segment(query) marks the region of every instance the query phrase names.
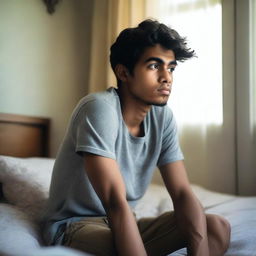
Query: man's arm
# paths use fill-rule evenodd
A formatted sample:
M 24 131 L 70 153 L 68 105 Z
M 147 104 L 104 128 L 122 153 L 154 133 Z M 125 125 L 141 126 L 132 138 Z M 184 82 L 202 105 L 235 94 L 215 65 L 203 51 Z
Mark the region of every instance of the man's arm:
M 207 231 L 206 218 L 201 205 L 191 189 L 190 186 L 183 161 L 179 161 L 167 164 L 159 168 L 167 189 L 173 201 L 175 214 L 180 229 L 186 240 L 187 244 L 188 255 L 205 256 L 209 256 L 209 249 L 208 244 Z
M 146 253 L 138 228 L 133 214 L 126 199 L 126 189 L 118 165 L 115 160 L 91 154 L 85 154 L 85 169 L 92 185 L 95 191 L 99 197 L 104 207 L 114 236 L 115 244 L 118 254 L 119 255 L 137 255 L 144 256 Z

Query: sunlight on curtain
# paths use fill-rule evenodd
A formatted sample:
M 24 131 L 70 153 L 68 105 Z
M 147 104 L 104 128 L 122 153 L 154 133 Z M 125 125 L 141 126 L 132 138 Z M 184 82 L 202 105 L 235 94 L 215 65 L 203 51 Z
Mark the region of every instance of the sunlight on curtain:
M 229 106 L 232 112 L 232 100 L 228 99 L 223 106 L 223 97 L 222 34 L 222 0 L 146 0 L 146 15 L 166 24 L 178 31 L 179 35 L 187 37 L 189 47 L 196 51 L 197 57 L 183 63 L 179 63 L 174 73 L 174 79 L 172 93 L 168 103 L 172 109 L 178 124 L 181 145 L 185 158 L 185 162 L 191 182 L 196 183 L 208 188 L 222 192 L 235 193 L 235 180 L 234 139 L 234 130 L 233 113 L 228 112 L 224 117 L 223 108 Z M 228 84 L 226 88 L 229 87 L 226 96 L 233 97 L 230 89 L 233 85 Z M 231 44 L 228 48 L 232 48 Z
M 157 15 L 160 21 L 172 27 L 179 32 L 180 35 L 188 38 L 188 44 L 196 53 L 198 57 L 178 65 L 174 75 L 174 81 L 172 95 L 169 102 L 170 105 L 175 112 L 179 123 L 184 124 L 210 124 L 221 125 L 223 121 L 222 84 L 222 32 L 221 5 L 220 1 L 194 0 L 160 0 L 158 8 L 162 11 Z

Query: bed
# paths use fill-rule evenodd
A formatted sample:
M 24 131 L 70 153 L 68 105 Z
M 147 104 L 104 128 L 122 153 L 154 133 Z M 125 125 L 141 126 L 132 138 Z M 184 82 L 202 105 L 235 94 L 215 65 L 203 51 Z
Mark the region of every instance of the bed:
M 54 159 L 49 157 L 48 152 L 49 125 L 50 121 L 46 118 L 31 117 L 19 115 L 4 114 L 0 114 L 0 218 L 0 255 L 21 256 L 81 256 L 86 254 L 61 246 L 45 247 L 40 236 L 38 221 L 48 196 L 49 187 Z M 232 227 L 231 242 L 230 247 L 225 256 L 252 256 L 256 255 L 256 197 L 242 197 L 214 192 L 193 184 L 192 188 L 204 207 L 206 212 L 219 214 L 226 217 L 230 222 Z M 138 218 L 145 216 L 156 216 L 166 211 L 173 209 L 168 195 L 165 189 L 162 185 L 154 184 L 154 180 L 145 195 L 135 209 L 136 214 Z M 182 249 L 170 255 L 175 256 L 186 255 L 186 250 Z

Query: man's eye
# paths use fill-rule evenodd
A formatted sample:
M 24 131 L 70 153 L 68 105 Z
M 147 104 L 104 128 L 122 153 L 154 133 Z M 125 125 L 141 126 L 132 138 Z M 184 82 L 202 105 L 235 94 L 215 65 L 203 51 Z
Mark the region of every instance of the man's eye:
M 151 64 L 149 66 L 150 69 L 158 69 L 159 68 L 159 64 L 155 63 Z
M 170 67 L 169 70 L 169 72 L 173 73 L 171 72 L 175 71 L 175 67 Z

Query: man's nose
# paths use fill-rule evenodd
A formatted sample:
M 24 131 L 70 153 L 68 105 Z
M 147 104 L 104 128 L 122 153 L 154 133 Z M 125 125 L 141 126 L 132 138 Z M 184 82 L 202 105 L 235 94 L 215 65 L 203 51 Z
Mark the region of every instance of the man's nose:
M 172 83 L 172 74 L 169 70 L 165 69 L 162 69 L 161 73 L 160 74 L 160 81 L 161 83 L 165 83 L 169 85 L 170 84 Z

